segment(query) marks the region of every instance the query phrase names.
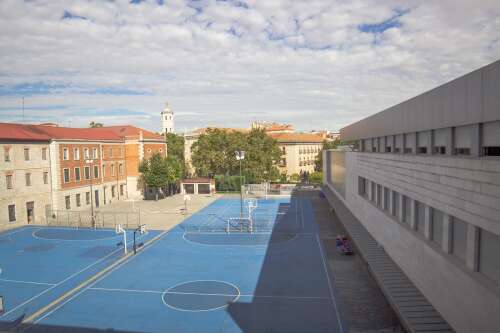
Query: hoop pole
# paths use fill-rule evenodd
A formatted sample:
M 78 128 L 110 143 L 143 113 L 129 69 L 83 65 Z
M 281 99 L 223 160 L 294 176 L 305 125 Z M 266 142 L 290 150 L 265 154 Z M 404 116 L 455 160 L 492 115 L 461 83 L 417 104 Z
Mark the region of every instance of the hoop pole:
M 126 256 L 127 253 L 127 241 L 126 230 L 124 229 L 122 229 L 124 241 L 124 252 Z

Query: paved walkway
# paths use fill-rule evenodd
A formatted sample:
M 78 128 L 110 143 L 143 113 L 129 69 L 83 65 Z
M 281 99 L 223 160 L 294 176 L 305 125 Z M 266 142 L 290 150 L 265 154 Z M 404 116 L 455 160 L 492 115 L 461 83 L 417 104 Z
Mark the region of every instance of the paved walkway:
M 390 257 L 342 202 L 336 196 L 328 187 L 324 186 L 323 191 L 331 205 L 335 208 L 335 212 L 344 226 L 357 247 L 359 253 L 366 262 L 372 275 L 375 279 L 392 306 L 407 331 L 420 333 L 427 332 L 455 332 L 432 305 Z

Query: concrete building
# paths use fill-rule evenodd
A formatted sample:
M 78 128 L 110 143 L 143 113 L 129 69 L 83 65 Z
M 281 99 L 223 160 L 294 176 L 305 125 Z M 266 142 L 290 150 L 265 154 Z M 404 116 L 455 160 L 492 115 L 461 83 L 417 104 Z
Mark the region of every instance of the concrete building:
M 324 183 L 335 195 L 338 205 L 335 210 L 347 208 L 430 302 L 457 332 L 500 332 L 500 92 L 500 60 L 409 100 L 341 129 L 341 140 L 356 142 L 353 151 L 324 151 Z
M 0 189 L 0 224 L 2 228 L 28 223 L 45 224 L 48 212 L 60 210 L 89 210 L 92 204 L 95 209 L 114 201 L 141 196 L 143 188 L 138 183 L 139 177 L 138 166 L 141 160 L 155 153 L 166 155 L 166 145 L 162 136 L 133 126 L 117 126 L 98 128 L 73 128 L 57 127 L 52 124 L 40 125 L 28 125 L 5 123 L 0 123 L 0 146 L 3 151 L 3 157 L 0 161 Z
M 276 140 L 283 154 L 281 162 L 277 165 L 281 173 L 285 173 L 289 176 L 306 172 L 310 173 L 314 172 L 315 160 L 322 148 L 322 144 L 325 139 L 325 136 L 306 133 L 269 133 L 267 134 Z
M 174 131 L 174 114 L 172 110 L 170 108 L 168 103 L 167 102 L 164 109 L 161 113 L 161 117 L 162 131 L 161 133 L 173 133 Z
M 18 138 L 14 137 L 10 140 L 0 139 L 1 154 L 0 165 L 0 224 L 14 226 L 22 224 L 44 223 L 46 209 L 50 209 L 51 205 L 51 182 L 50 165 L 49 142 L 44 138 L 36 135 L 30 138 Z

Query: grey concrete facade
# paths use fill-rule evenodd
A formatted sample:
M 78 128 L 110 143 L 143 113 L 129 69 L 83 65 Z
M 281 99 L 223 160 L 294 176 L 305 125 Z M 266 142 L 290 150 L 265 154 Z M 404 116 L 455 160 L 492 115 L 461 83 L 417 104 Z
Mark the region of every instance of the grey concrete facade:
M 345 157 L 338 159 L 339 151 L 326 151 L 324 157 L 324 182 L 345 205 L 448 322 L 458 332 L 500 332 L 500 259 L 500 100 L 500 60 L 449 83 L 341 129 L 341 139 L 359 142 L 357 150 L 343 152 Z M 333 172 L 340 164 L 346 173 L 336 176 Z

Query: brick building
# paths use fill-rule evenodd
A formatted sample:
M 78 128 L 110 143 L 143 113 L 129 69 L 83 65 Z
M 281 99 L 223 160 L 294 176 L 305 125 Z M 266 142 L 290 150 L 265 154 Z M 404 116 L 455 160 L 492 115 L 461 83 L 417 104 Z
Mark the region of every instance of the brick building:
M 46 214 L 52 210 L 88 210 L 92 205 L 97 208 L 115 201 L 131 197 L 141 197 L 142 189 L 138 183 L 139 176 L 138 167 L 141 160 L 155 153 L 166 154 L 166 144 L 160 135 L 132 126 L 117 126 L 97 128 L 72 128 L 58 127 L 51 124 L 39 125 L 29 125 L 6 123 L 0 123 L 0 148 L 4 156 L 0 160 L 0 189 L 0 227 L 14 226 L 20 223 L 44 223 Z

